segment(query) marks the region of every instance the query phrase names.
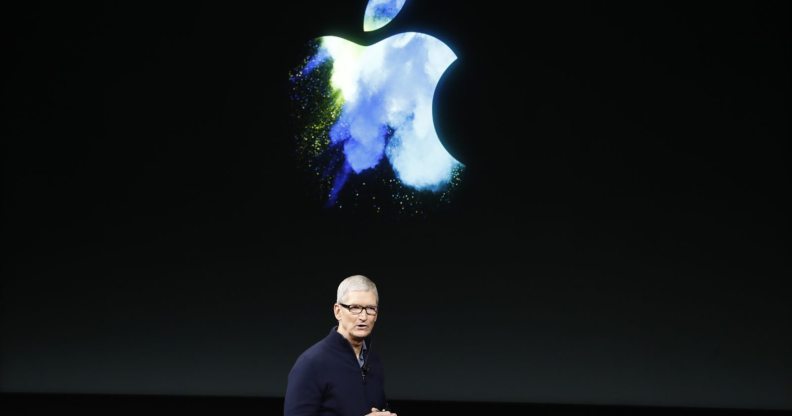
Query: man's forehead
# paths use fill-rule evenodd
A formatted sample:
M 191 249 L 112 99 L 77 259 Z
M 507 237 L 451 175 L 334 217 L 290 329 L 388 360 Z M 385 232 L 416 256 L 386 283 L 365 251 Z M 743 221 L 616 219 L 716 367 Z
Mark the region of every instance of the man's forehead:
M 376 304 L 376 298 L 375 294 L 371 291 L 351 291 L 347 293 L 346 300 L 347 303 L 364 304 L 368 305 L 372 304 Z

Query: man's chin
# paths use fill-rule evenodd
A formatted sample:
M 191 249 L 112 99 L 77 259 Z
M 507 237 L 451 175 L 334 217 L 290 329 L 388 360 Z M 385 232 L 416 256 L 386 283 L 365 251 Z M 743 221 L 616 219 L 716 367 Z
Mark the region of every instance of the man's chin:
M 353 330 L 351 333 L 352 336 L 359 339 L 363 339 L 369 336 L 372 330 L 368 329 L 366 330 Z

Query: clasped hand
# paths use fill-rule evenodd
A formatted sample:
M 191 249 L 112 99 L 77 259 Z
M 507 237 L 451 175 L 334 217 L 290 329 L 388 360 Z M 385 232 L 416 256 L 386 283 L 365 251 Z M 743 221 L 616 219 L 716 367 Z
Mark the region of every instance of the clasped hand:
M 373 407 L 370 411 L 372 412 L 364 416 L 397 416 L 397 414 L 389 411 L 381 411 L 378 409 Z

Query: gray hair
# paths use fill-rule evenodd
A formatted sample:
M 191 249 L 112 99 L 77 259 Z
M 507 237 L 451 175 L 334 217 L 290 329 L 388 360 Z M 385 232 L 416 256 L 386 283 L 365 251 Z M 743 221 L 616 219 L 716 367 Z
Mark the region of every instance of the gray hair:
M 377 288 L 374 282 L 362 275 L 353 275 L 345 279 L 339 284 L 337 292 L 337 303 L 341 303 L 345 296 L 352 291 L 372 291 L 378 302 L 379 300 Z

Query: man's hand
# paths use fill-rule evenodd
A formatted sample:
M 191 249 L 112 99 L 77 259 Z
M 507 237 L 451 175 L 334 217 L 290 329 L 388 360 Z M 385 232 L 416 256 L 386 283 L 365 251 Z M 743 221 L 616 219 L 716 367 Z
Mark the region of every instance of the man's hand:
M 397 416 L 397 414 L 389 411 L 381 411 L 374 407 L 371 409 L 371 413 L 365 416 Z

